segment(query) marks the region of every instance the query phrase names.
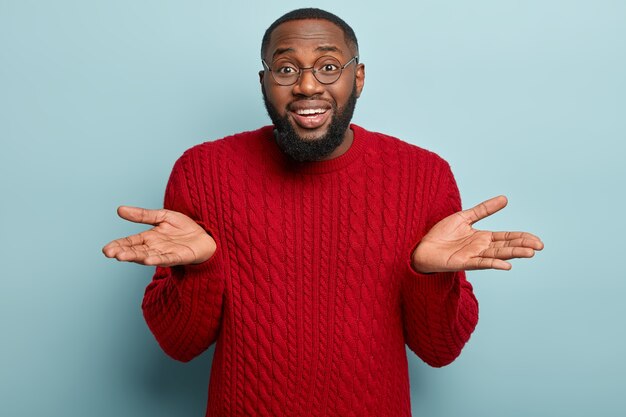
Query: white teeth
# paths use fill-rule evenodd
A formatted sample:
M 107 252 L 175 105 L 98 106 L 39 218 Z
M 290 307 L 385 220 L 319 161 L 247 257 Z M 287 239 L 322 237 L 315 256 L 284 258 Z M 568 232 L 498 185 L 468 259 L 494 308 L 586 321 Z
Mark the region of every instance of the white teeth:
M 323 109 L 298 109 L 300 110 L 296 110 L 296 113 L 300 115 L 304 115 L 321 114 L 325 113 L 325 110 Z

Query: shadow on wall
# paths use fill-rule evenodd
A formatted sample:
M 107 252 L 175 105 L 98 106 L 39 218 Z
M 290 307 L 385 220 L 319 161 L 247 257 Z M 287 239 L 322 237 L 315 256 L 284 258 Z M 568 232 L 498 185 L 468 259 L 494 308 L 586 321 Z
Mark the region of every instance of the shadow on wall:
M 206 352 L 188 363 L 179 362 L 166 355 L 158 345 L 143 319 L 140 307 L 142 294 L 147 284 L 145 269 L 125 274 L 124 281 L 134 283 L 124 289 L 127 295 L 118 300 L 116 304 L 119 313 L 115 315 L 117 322 L 110 324 L 116 335 L 113 339 L 116 344 L 111 352 L 110 362 L 116 370 L 112 383 L 117 385 L 117 411 L 118 415 L 143 415 L 160 416 L 183 415 L 205 415 L 209 378 L 214 349 L 214 345 Z

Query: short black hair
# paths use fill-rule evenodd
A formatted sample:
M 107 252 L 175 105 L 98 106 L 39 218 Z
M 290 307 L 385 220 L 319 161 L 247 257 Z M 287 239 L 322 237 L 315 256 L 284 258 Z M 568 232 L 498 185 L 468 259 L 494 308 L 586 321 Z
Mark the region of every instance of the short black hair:
M 289 12 L 280 17 L 271 24 L 266 30 L 262 40 L 261 51 L 261 58 L 263 59 L 270 41 L 271 34 L 278 26 L 286 22 L 296 20 L 315 19 L 326 20 L 336 25 L 343 31 L 346 42 L 349 46 L 354 48 L 356 53 L 358 54 L 358 42 L 355 34 L 353 30 L 344 20 L 333 14 L 324 10 L 317 8 L 301 8 Z

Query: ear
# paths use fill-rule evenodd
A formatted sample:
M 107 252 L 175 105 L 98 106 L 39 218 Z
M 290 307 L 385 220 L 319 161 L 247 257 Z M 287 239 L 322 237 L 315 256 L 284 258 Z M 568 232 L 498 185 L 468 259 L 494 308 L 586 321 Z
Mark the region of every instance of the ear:
M 365 65 L 361 63 L 359 63 L 356 68 L 356 81 L 355 79 L 356 87 L 356 94 L 357 98 L 360 97 L 362 91 L 364 86 L 365 80 Z
M 259 74 L 259 81 L 262 85 L 263 83 L 265 71 L 261 70 L 260 70 L 258 74 Z

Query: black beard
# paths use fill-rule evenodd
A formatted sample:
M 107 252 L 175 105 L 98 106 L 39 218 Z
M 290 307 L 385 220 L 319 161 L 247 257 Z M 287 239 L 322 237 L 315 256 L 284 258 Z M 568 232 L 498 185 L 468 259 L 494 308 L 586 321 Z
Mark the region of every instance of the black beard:
M 318 161 L 323 159 L 332 153 L 343 141 L 353 115 L 357 100 L 356 89 L 355 85 L 347 102 L 343 108 L 339 109 L 333 104 L 332 108 L 333 114 L 330 125 L 325 135 L 319 138 L 309 140 L 298 135 L 289 121 L 287 115 L 281 117 L 275 107 L 269 102 L 264 88 L 262 89 L 264 102 L 267 112 L 273 123 L 276 129 L 275 140 L 281 151 L 295 160 L 300 162 L 309 161 Z

